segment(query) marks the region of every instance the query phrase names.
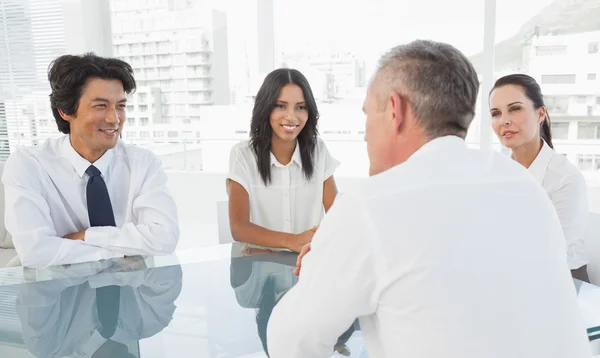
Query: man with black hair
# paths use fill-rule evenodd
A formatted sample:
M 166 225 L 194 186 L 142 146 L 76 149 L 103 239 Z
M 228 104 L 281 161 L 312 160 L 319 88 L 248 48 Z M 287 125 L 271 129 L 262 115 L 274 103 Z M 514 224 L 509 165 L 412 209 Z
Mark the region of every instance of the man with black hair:
M 23 147 L 12 154 L 6 163 L 2 179 L 5 186 L 6 226 L 23 266 L 36 267 L 76 263 L 129 255 L 159 255 L 173 252 L 178 241 L 179 232 L 176 206 L 167 188 L 167 178 L 157 157 L 150 151 L 123 143 L 120 137 L 126 118 L 126 95 L 133 92 L 136 86 L 131 66 L 122 60 L 101 57 L 89 52 L 81 56 L 65 55 L 58 58 L 51 64 L 48 73 L 51 90 L 50 103 L 58 129 L 65 136 L 49 139 L 39 146 Z

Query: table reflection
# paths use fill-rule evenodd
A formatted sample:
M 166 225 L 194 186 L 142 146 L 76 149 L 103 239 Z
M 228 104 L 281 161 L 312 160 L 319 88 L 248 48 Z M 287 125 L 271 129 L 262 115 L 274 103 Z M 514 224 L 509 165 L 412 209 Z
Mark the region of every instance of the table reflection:
M 17 313 L 21 323 L 23 339 L 28 350 L 36 357 L 109 357 L 113 358 L 130 357 L 139 357 L 138 341 L 156 334 L 163 330 L 171 321 L 176 307 L 174 302 L 181 292 L 182 284 L 182 272 L 180 266 L 172 266 L 160 268 L 146 268 L 143 259 L 136 257 L 116 260 L 108 260 L 104 262 L 63 266 L 50 269 L 45 273 L 51 276 L 52 280 L 27 283 L 21 285 L 16 304 Z
M 256 320 L 257 332 L 265 352 L 268 357 L 267 338 L 266 334 L 268 321 L 276 304 L 285 294 L 291 288 L 298 282 L 298 277 L 293 274 L 296 263 L 297 254 L 289 252 L 273 252 L 266 250 L 249 250 L 242 256 L 231 260 L 230 273 L 230 279 L 238 304 L 245 308 L 252 308 L 256 310 Z M 355 330 L 356 323 L 341 335 L 332 351 L 336 351 L 345 356 L 350 356 L 351 352 L 346 344 Z

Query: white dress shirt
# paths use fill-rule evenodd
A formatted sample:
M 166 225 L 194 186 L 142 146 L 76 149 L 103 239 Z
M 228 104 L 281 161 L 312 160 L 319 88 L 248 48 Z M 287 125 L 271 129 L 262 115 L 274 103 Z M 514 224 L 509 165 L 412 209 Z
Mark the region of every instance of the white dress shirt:
M 586 333 L 578 308 L 575 289 L 568 270 L 563 236 L 556 212 L 544 191 L 518 163 L 498 153 L 470 150 L 461 138 L 449 136 L 428 142 L 404 163 L 365 180 L 355 191 L 339 196 L 313 238 L 312 249 L 304 259 L 298 284 L 288 292 L 274 309 L 268 328 L 269 353 L 272 358 L 328 357 L 337 338 L 358 317 L 370 358 L 394 357 L 447 358 L 581 358 L 590 356 Z
M 141 148 L 127 145 L 120 141 L 114 149 L 108 151 L 92 165 L 99 169 L 106 184 L 113 209 L 116 227 L 90 227 L 87 208 L 86 189 L 89 176 L 84 172 L 91 164 L 73 149 L 67 136 L 47 140 L 42 146 L 22 147 L 10 156 L 6 163 L 2 179 L 5 189 L 5 204 L 6 228 L 12 235 L 14 244 L 24 266 L 37 267 L 93 261 L 127 255 L 159 255 L 173 252 L 178 241 L 179 233 L 176 205 L 167 188 L 167 178 L 157 157 L 149 151 Z M 86 229 L 85 241 L 68 240 L 61 237 Z
M 567 247 L 567 259 L 570 269 L 577 269 L 588 264 L 584 239 L 582 235 L 585 229 L 589 213 L 588 208 L 586 181 L 580 171 L 564 156 L 555 151 L 544 141 L 540 152 L 528 170 L 548 194 L 558 214 L 566 241 Z
M 322 140 L 318 138 L 314 157 L 314 172 L 311 179 L 307 180 L 302 171 L 302 163 L 300 153 L 300 145 L 297 144 L 290 163 L 282 166 L 271 152 L 271 182 L 267 187 L 263 182 L 258 169 L 256 157 L 248 141 L 240 142 L 233 147 L 230 154 L 230 167 L 227 178 L 240 184 L 247 192 L 249 196 L 250 212 L 250 222 L 270 230 L 294 234 L 298 234 L 310 229 L 315 225 L 319 225 L 324 215 L 323 200 L 323 183 L 333 175 L 339 164 L 330 154 Z M 255 248 L 260 246 L 249 245 Z

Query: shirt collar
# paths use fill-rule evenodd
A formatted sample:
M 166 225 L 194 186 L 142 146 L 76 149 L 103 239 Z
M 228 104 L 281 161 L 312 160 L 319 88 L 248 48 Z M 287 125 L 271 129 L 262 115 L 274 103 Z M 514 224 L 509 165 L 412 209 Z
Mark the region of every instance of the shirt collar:
M 302 168 L 302 164 L 300 152 L 300 146 L 298 142 L 296 142 L 296 144 L 294 152 L 292 156 L 290 164 L 294 162 L 301 168 Z M 286 167 L 286 165 L 281 164 L 276 158 L 272 152 L 270 152 L 271 164 L 271 165 L 275 165 L 277 167 Z
M 62 147 L 62 151 L 65 158 L 71 163 L 78 175 L 82 178 L 89 166 L 92 165 L 90 162 L 79 155 L 72 146 L 70 141 L 70 137 L 68 134 L 63 140 Z M 104 155 L 95 162 L 94 161 L 93 165 L 104 175 L 114 155 L 114 149 L 110 149 L 104 153 Z
M 537 182 L 541 184 L 551 160 L 554 152 L 548 145 L 544 140 L 542 147 L 540 151 L 533 162 L 528 169 L 529 173 L 535 178 Z
M 439 150 L 439 148 L 460 146 L 461 147 L 466 147 L 465 140 L 457 136 L 451 135 L 447 135 L 449 136 L 440 137 L 433 139 L 426 143 L 422 146 L 415 152 L 409 157 L 408 161 L 413 160 L 429 153 Z

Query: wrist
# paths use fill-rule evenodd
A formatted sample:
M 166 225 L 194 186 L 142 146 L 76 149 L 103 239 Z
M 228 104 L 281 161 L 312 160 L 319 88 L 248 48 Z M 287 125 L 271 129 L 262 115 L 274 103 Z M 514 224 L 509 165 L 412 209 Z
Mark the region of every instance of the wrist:
M 283 233 L 280 240 L 279 247 L 285 249 L 292 250 L 292 243 L 296 240 L 294 240 L 298 235 L 299 234 Z

